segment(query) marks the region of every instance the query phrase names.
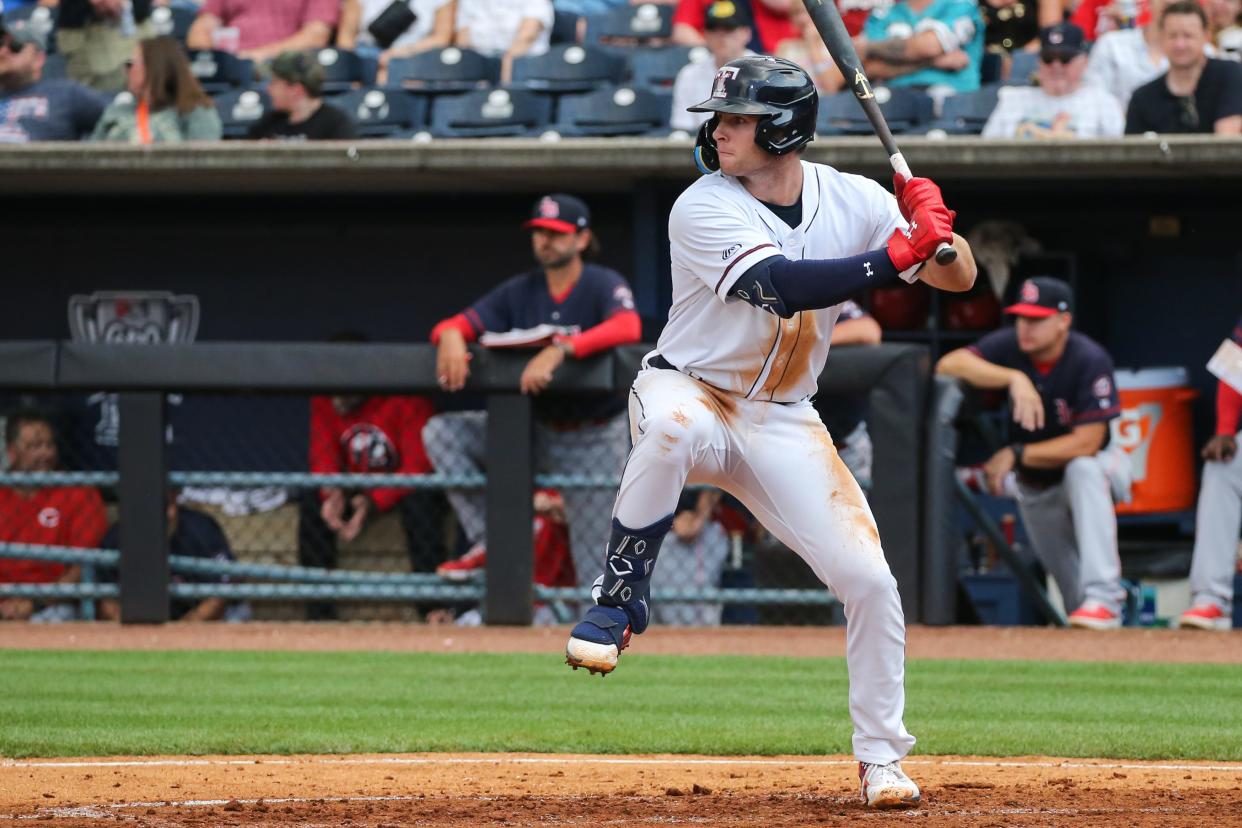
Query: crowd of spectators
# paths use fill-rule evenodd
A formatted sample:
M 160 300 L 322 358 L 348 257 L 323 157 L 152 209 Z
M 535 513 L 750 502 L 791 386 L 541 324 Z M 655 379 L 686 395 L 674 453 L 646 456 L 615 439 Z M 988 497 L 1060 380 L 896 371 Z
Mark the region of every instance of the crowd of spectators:
M 419 76 L 389 71 L 395 61 L 442 49 L 445 65 L 458 62 L 466 49 L 498 64 L 492 83 L 530 88 L 551 97 L 553 112 L 562 90 L 531 86 L 527 75 L 515 74 L 516 61 L 548 54 L 551 46 L 580 45 L 623 57 L 626 70 L 586 84 L 645 82 L 669 108 L 652 136 L 697 126 L 681 104 L 701 94 L 716 66 L 748 51 L 786 56 L 807 68 L 824 94 L 839 93 L 844 83 L 799 0 L 319 0 L 38 0 L 5 0 L 0 70 L 0 141 L 86 139 L 139 143 L 218 139 L 222 131 L 212 105 L 229 118 L 222 91 L 195 82 L 213 76 L 228 52 L 243 64 L 225 85 L 264 92 L 238 111 L 253 110 L 254 122 L 227 135 L 303 139 L 354 137 L 348 121 L 365 117 L 364 106 L 333 112 L 329 96 L 346 90 L 337 82 L 327 91 L 312 67 L 359 66 L 345 81 L 348 87 L 418 94 Z M 982 94 L 1000 106 L 984 136 L 1028 139 L 1117 136 L 1125 132 L 1235 132 L 1242 107 L 1240 0 L 1188 0 L 1142 0 L 837 0 L 873 85 L 914 90 L 932 99 L 927 111 L 937 114 L 948 96 Z M 651 50 L 679 55 L 685 69 L 661 79 L 640 79 L 633 57 Z M 417 134 L 434 102 L 428 98 L 420 119 L 390 131 L 404 137 Z M 593 61 L 571 51 L 554 59 L 589 67 Z M 907 131 L 938 129 L 934 115 Z M 628 14 L 620 33 L 602 24 Z M 176 54 L 178 45 L 192 51 L 193 61 Z

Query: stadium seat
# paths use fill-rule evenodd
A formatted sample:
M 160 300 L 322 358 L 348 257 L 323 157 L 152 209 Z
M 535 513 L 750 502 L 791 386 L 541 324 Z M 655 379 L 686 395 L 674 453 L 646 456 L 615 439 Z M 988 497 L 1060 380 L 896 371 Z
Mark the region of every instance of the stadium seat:
M 331 104 L 343 110 L 355 123 L 360 137 L 390 137 L 405 130 L 422 126 L 425 122 L 426 100 L 399 90 L 371 88 L 353 90 L 328 99 Z
M 671 107 L 671 95 L 631 86 L 621 86 L 601 89 L 584 95 L 564 96 L 561 101 L 555 130 L 564 136 L 602 136 L 643 135 L 667 126 Z
M 191 71 L 208 94 L 213 94 L 251 86 L 255 78 L 253 61 L 239 58 L 227 52 L 203 50 L 191 52 L 189 58 Z
M 992 51 L 984 52 L 980 65 L 980 80 L 981 84 L 986 85 L 1000 81 L 1004 61 L 1002 53 Z
M 265 91 L 254 89 L 246 89 L 222 93 L 213 99 L 223 127 L 223 138 L 229 139 L 245 138 L 251 126 L 266 113 L 271 104 L 270 99 Z
M 1019 50 L 1011 53 L 1012 60 L 1009 77 L 1005 82 L 1006 85 L 1032 85 L 1039 68 L 1039 54 Z
M 444 49 L 422 52 L 407 58 L 395 59 L 389 63 L 387 86 L 414 89 L 429 93 L 458 93 L 497 83 L 500 75 L 500 61 L 472 50 L 449 47 Z
M 654 41 L 666 41 L 672 34 L 674 6 L 665 4 L 642 3 L 635 5 L 621 5 L 603 14 L 588 17 L 586 40 L 589 44 L 608 43 L 617 43 L 642 47 Z
M 670 88 L 681 68 L 690 63 L 695 63 L 712 60 L 711 54 L 705 46 L 686 47 L 682 46 L 667 46 L 669 47 L 633 50 L 629 55 L 629 65 L 631 82 L 636 86 L 658 88 Z
M 550 35 L 550 45 L 570 44 L 578 42 L 578 23 L 581 18 L 576 14 L 570 12 L 556 10 L 554 14 L 554 19 Z
M 942 130 L 948 134 L 963 135 L 980 134 L 997 103 L 999 84 L 992 84 L 971 93 L 961 93 L 944 98 L 941 116 L 931 123 L 928 128 Z
M 322 92 L 329 95 L 364 86 L 374 86 L 377 67 L 376 61 L 366 59 L 354 52 L 332 48 L 323 48 L 316 51 L 316 59 L 325 72 L 325 79 Z
M 897 134 L 911 131 L 930 120 L 933 112 L 933 101 L 929 96 L 914 90 L 899 88 L 875 87 L 876 99 L 892 132 Z M 870 135 L 873 129 L 863 110 L 852 92 L 843 92 L 821 99 L 817 123 L 817 132 L 822 135 Z
M 513 137 L 529 135 L 548 125 L 551 113 L 551 99 L 525 90 L 490 89 L 473 91 L 460 96 L 442 97 L 435 101 L 432 112 L 430 132 L 433 137 Z
M 555 47 L 543 55 L 515 58 L 512 71 L 514 85 L 536 91 L 556 93 L 570 93 L 587 92 L 604 85 L 619 83 L 624 73 L 625 63 L 624 59 L 598 47 L 571 45 Z
M 155 6 L 151 11 L 149 20 L 156 34 L 162 36 L 171 36 L 180 42 L 184 44 L 187 34 L 197 15 L 195 10 L 187 6 Z

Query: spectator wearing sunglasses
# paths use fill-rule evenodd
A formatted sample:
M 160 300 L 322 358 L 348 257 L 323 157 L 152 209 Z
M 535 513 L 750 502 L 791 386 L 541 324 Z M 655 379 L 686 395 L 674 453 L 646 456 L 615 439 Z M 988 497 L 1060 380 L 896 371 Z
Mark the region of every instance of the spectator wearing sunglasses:
M 1060 23 L 1040 29 L 1040 62 L 1037 87 L 1006 87 L 1001 90 L 998 102 L 982 133 L 984 138 L 1034 139 L 1100 138 L 1121 136 L 1125 121 L 1120 105 L 1112 95 L 1100 87 L 1082 83 L 1087 64 L 1084 32 L 1073 23 Z
M 1165 74 L 1135 90 L 1127 110 L 1126 134 L 1161 133 L 1214 133 L 1220 135 L 1242 135 L 1242 65 L 1231 61 L 1209 58 L 1203 53 L 1209 37 L 1208 18 L 1200 5 L 1192 0 L 1177 0 L 1164 8 L 1159 25 L 1169 69 Z
M 138 42 L 126 63 L 127 92 L 118 96 L 99 119 L 91 140 L 122 142 L 135 144 L 172 143 L 195 140 L 206 141 L 221 140 L 222 124 L 214 104 L 194 76 L 184 52 L 172 36 L 162 36 Z
M 76 140 L 89 134 L 107 105 L 107 97 L 70 80 L 44 79 L 42 75 L 46 54 L 46 41 L 41 33 L 29 27 L 15 28 L 9 32 L 0 27 L 0 143 L 24 143 L 30 141 L 55 141 Z

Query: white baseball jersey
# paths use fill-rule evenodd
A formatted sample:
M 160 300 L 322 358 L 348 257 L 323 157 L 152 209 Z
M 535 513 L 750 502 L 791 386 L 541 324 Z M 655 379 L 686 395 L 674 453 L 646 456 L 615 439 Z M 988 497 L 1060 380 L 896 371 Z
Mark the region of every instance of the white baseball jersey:
M 800 312 L 787 321 L 727 294 L 735 283 L 753 265 L 779 253 L 792 260 L 847 258 L 883 247 L 895 229 L 907 227 L 893 196 L 872 180 L 803 160 L 802 224 L 792 229 L 746 190 L 738 179 L 718 172 L 698 179 L 677 199 L 669 220 L 672 281 L 672 304 L 668 321 L 658 341 L 657 352 L 676 367 L 707 383 L 751 400 L 797 402 L 814 394 L 827 357 L 832 331 L 841 306 Z M 917 279 L 918 265 L 900 274 L 907 283 Z

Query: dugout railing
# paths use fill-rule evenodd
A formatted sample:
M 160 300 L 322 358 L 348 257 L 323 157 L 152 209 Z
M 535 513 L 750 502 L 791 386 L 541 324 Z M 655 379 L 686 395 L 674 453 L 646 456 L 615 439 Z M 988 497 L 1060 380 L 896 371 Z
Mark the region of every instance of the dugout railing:
M 354 482 L 412 487 L 483 486 L 486 490 L 488 562 L 483 582 L 452 586 L 425 574 L 392 575 L 247 564 L 205 564 L 214 572 L 286 583 L 173 584 L 170 571 L 205 565 L 168 556 L 164 502 L 169 485 L 323 485 L 332 481 L 304 474 L 170 470 L 165 435 L 165 399 L 170 394 L 199 392 L 216 394 L 427 393 L 436 391 L 434 349 L 428 345 L 274 343 L 221 342 L 162 346 L 84 344 L 61 341 L 0 342 L 0 391 L 46 394 L 105 390 L 119 394 L 120 428 L 116 472 L 66 472 L 40 476 L 0 473 L 0 485 L 68 484 L 114 486 L 125 531 L 117 550 L 38 550 L 2 545 L 0 555 L 85 563 L 86 583 L 58 585 L 0 585 L 0 596 L 91 599 L 118 598 L 123 623 L 160 623 L 169 619 L 169 596 L 200 598 L 413 600 L 418 598 L 479 599 L 488 624 L 529 625 L 536 599 L 564 605 L 584 597 L 579 589 L 551 589 L 533 584 L 532 497 L 535 486 L 616 486 L 596 475 L 537 475 L 532 449 L 533 401 L 517 389 L 528 354 L 475 349 L 467 391 L 483 396 L 488 414 L 486 477 L 353 475 Z M 926 418 L 930 380 L 927 348 L 918 344 L 835 349 L 819 384 L 821 393 L 868 395 L 868 423 L 874 445 L 874 481 L 871 503 L 908 620 L 939 624 L 953 622 L 955 570 L 946 563 L 942 537 L 925 518 L 929 491 L 923 481 L 930 458 Z M 629 386 L 648 347 L 634 346 L 561 366 L 549 390 L 564 394 L 623 393 Z M 830 604 L 825 590 L 719 589 L 675 591 L 665 598 L 744 603 Z M 90 572 L 120 565 L 118 583 L 91 583 Z

